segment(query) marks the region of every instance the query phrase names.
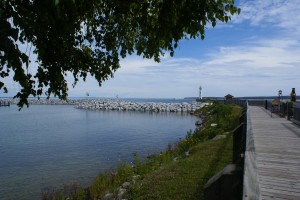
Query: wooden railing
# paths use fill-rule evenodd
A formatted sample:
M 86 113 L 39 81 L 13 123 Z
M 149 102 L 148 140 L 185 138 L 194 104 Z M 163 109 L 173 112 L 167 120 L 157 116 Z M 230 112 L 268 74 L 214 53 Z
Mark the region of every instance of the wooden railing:
M 251 200 L 255 199 L 259 199 L 260 193 L 260 189 L 258 183 L 258 178 L 257 173 L 255 148 L 252 129 L 252 125 L 250 113 L 249 114 L 248 110 L 249 101 L 242 100 L 234 102 L 243 106 L 243 113 L 240 119 L 240 124 L 233 132 L 233 164 L 237 165 L 240 170 L 242 171 L 239 184 L 240 184 L 238 192 L 239 194 L 237 199 Z M 253 101 L 250 105 L 264 106 L 265 101 Z
M 248 105 L 250 104 L 247 104 L 247 114 L 246 127 L 247 127 L 245 131 L 246 136 L 246 140 L 244 156 L 243 180 L 243 195 L 242 199 L 245 200 L 254 200 L 259 199 L 260 195 L 260 190 L 258 182 L 258 176 L 256 164 L 256 157 L 254 140 L 252 128 L 251 115 L 249 111 L 248 110 Z

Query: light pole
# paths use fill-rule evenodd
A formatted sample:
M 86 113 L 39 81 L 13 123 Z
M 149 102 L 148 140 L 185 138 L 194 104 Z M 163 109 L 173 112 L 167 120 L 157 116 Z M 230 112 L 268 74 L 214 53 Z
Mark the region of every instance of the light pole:
M 282 104 L 281 101 L 282 94 L 282 90 L 279 90 L 278 93 L 279 105 L 280 107 L 279 108 L 281 113 L 283 113 L 282 105 L 280 104 Z
M 283 99 L 282 98 L 282 90 L 279 90 L 278 92 L 279 100 Z

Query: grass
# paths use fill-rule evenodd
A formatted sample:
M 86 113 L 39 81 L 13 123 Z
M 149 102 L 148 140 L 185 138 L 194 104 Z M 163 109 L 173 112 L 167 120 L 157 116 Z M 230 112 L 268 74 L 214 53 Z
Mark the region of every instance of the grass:
M 207 141 L 199 144 L 190 149 L 190 156 L 178 160 L 178 161 L 163 165 L 161 169 L 152 172 L 145 175 L 144 178 L 133 186 L 127 198 L 130 199 L 170 199 L 175 200 L 192 199 L 203 199 L 203 190 L 204 186 L 209 179 L 209 178 L 222 169 L 229 163 L 231 162 L 232 156 L 232 137 L 230 136 L 222 139 L 211 141 Z
M 166 151 L 159 154 L 155 154 L 147 158 L 142 162 L 137 153 L 133 154 L 134 159 L 133 164 L 124 163 L 118 166 L 115 173 L 108 172 L 98 175 L 89 187 L 84 189 L 77 186 L 75 188 L 71 187 L 71 193 L 64 190 L 57 190 L 43 195 L 44 199 L 100 199 L 108 192 L 113 193 L 115 197 L 118 195 L 118 189 L 122 183 L 131 181 L 134 174 L 139 176 L 135 184 L 127 188 L 127 192 L 123 198 L 130 199 L 176 199 L 180 200 L 189 199 L 203 199 L 203 194 L 204 186 L 211 177 L 232 161 L 232 136 L 230 133 L 238 124 L 239 118 L 241 115 L 242 109 L 238 106 L 215 103 L 197 111 L 196 114 L 201 115 L 205 122 L 205 126 L 201 130 L 189 131 L 184 139 L 174 146 L 169 145 Z M 216 136 L 227 133 L 225 138 L 216 140 L 210 140 Z M 216 124 L 216 126 L 211 126 L 211 124 Z M 188 156 L 185 155 L 189 152 Z

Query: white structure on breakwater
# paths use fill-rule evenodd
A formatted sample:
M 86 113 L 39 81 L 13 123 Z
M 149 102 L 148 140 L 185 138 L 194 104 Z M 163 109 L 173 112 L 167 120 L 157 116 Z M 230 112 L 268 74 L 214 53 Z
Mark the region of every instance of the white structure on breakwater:
M 183 102 L 185 103 L 165 103 L 143 102 L 130 102 L 124 101 L 104 100 L 91 99 L 87 100 L 81 100 L 79 104 L 75 107 L 81 109 L 103 110 L 108 110 L 129 111 L 151 112 L 189 112 L 187 113 L 193 112 L 207 104 L 203 103 L 199 103 L 197 102 L 189 103 Z

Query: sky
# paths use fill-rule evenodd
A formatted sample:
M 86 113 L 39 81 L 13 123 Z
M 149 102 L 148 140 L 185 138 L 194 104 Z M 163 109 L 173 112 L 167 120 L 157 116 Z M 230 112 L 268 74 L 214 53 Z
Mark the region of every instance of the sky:
M 202 86 L 202 97 L 221 97 L 231 93 L 234 97 L 253 96 L 271 96 L 278 95 L 278 91 L 282 90 L 283 95 L 289 95 L 292 89 L 296 87 L 296 93 L 300 95 L 300 7 L 299 0 L 236 0 L 236 5 L 242 9 L 240 15 L 234 16 L 230 22 L 226 24 L 219 22 L 215 28 L 207 27 L 205 39 L 187 40 L 180 41 L 179 46 L 175 51 L 175 55 L 171 57 L 166 54 L 159 63 L 134 55 L 128 56 L 120 62 L 121 68 L 116 71 L 113 77 L 103 83 L 101 88 L 93 77 L 88 77 L 86 82 L 80 81 L 74 89 L 71 85 L 74 79 L 66 77 L 69 83 L 69 97 L 84 97 L 88 92 L 91 97 L 100 97 L 111 98 L 117 96 L 121 98 L 174 98 L 195 97 L 199 96 L 199 87 Z M 8 81 L 7 85 L 10 93 L 5 94 L 1 91 L 0 96 L 13 96 L 19 88 L 16 82 Z

